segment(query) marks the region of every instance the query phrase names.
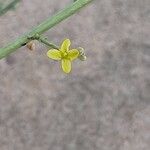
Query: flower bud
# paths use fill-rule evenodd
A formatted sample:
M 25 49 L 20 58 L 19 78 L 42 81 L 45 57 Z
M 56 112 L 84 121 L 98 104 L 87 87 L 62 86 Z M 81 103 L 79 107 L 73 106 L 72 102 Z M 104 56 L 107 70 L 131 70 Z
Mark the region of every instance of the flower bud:
M 84 52 L 84 49 L 81 47 L 78 48 L 79 54 L 78 59 L 82 60 L 80 61 L 85 61 L 87 58 Z
M 31 42 L 27 43 L 27 48 L 32 51 L 35 50 L 35 43 L 33 41 L 29 41 Z
M 88 58 L 84 55 L 82 55 L 78 57 L 81 61 L 84 61 Z

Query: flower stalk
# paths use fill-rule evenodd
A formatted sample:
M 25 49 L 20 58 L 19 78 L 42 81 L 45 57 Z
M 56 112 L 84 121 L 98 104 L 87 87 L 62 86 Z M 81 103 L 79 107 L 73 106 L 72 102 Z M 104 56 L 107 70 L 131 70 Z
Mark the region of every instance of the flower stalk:
M 36 40 L 46 45 L 50 48 L 59 49 L 59 47 L 54 44 L 49 42 L 46 37 L 44 37 L 38 34 L 33 35 L 35 36 L 29 37 L 27 38 L 30 40 Z

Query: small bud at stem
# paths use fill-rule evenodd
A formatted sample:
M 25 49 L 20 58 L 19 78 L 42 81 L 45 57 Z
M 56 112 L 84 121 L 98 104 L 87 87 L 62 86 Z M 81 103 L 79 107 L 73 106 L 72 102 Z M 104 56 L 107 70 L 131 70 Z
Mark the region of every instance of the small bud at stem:
M 29 41 L 31 42 L 27 43 L 27 48 L 32 51 L 35 50 L 35 43 L 33 41 Z

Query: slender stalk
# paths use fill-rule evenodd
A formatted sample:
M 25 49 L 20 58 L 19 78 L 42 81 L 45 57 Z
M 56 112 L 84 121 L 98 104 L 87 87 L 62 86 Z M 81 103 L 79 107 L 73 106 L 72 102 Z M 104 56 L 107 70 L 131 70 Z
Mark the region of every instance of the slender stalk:
M 57 49 L 59 49 L 58 46 L 57 46 L 52 43 L 51 43 L 46 39 L 41 37 L 40 39 L 39 37 L 39 40 L 40 42 L 45 44 L 46 45 L 50 48 Z
M 27 38 L 30 40 L 36 40 L 46 45 L 50 48 L 57 49 L 59 49 L 59 47 L 55 45 L 54 44 L 49 42 L 46 37 L 41 36 L 38 34 L 33 35 L 35 36 L 29 37 Z
M 35 34 L 39 34 L 40 35 L 54 26 L 67 18 L 72 15 L 87 4 L 93 1 L 94 0 L 78 0 L 63 10 L 59 12 L 55 15 L 49 18 L 45 21 L 36 27 L 34 28 L 28 33 L 19 38 L 6 46 L 2 48 L 0 48 L 0 59 L 4 58 L 5 57 L 19 48 L 25 45 L 31 40 L 27 37 L 31 37 L 35 35 Z

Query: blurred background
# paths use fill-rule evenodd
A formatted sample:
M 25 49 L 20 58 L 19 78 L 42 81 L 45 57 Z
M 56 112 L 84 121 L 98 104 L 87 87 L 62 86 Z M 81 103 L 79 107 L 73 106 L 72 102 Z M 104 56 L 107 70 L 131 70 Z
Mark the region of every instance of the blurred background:
M 72 42 L 72 47 L 76 47 L 80 46 L 84 47 L 88 58 L 86 62 L 76 61 L 73 64 L 73 69 L 70 75 L 64 74 L 60 68 L 59 63 L 49 59 L 46 56 L 47 48 L 41 44 L 36 42 L 36 50 L 31 52 L 24 47 L 13 53 L 0 61 L 0 150 L 150 150 L 150 0 L 96 0 L 75 15 L 64 21 L 47 32 L 45 34 L 50 40 L 59 45 L 64 38 L 70 38 Z M 0 48 L 29 30 L 71 3 L 71 0 L 21 0 L 15 9 L 6 13 L 0 17 Z M 1 7 L 4 0 L 1 0 Z

